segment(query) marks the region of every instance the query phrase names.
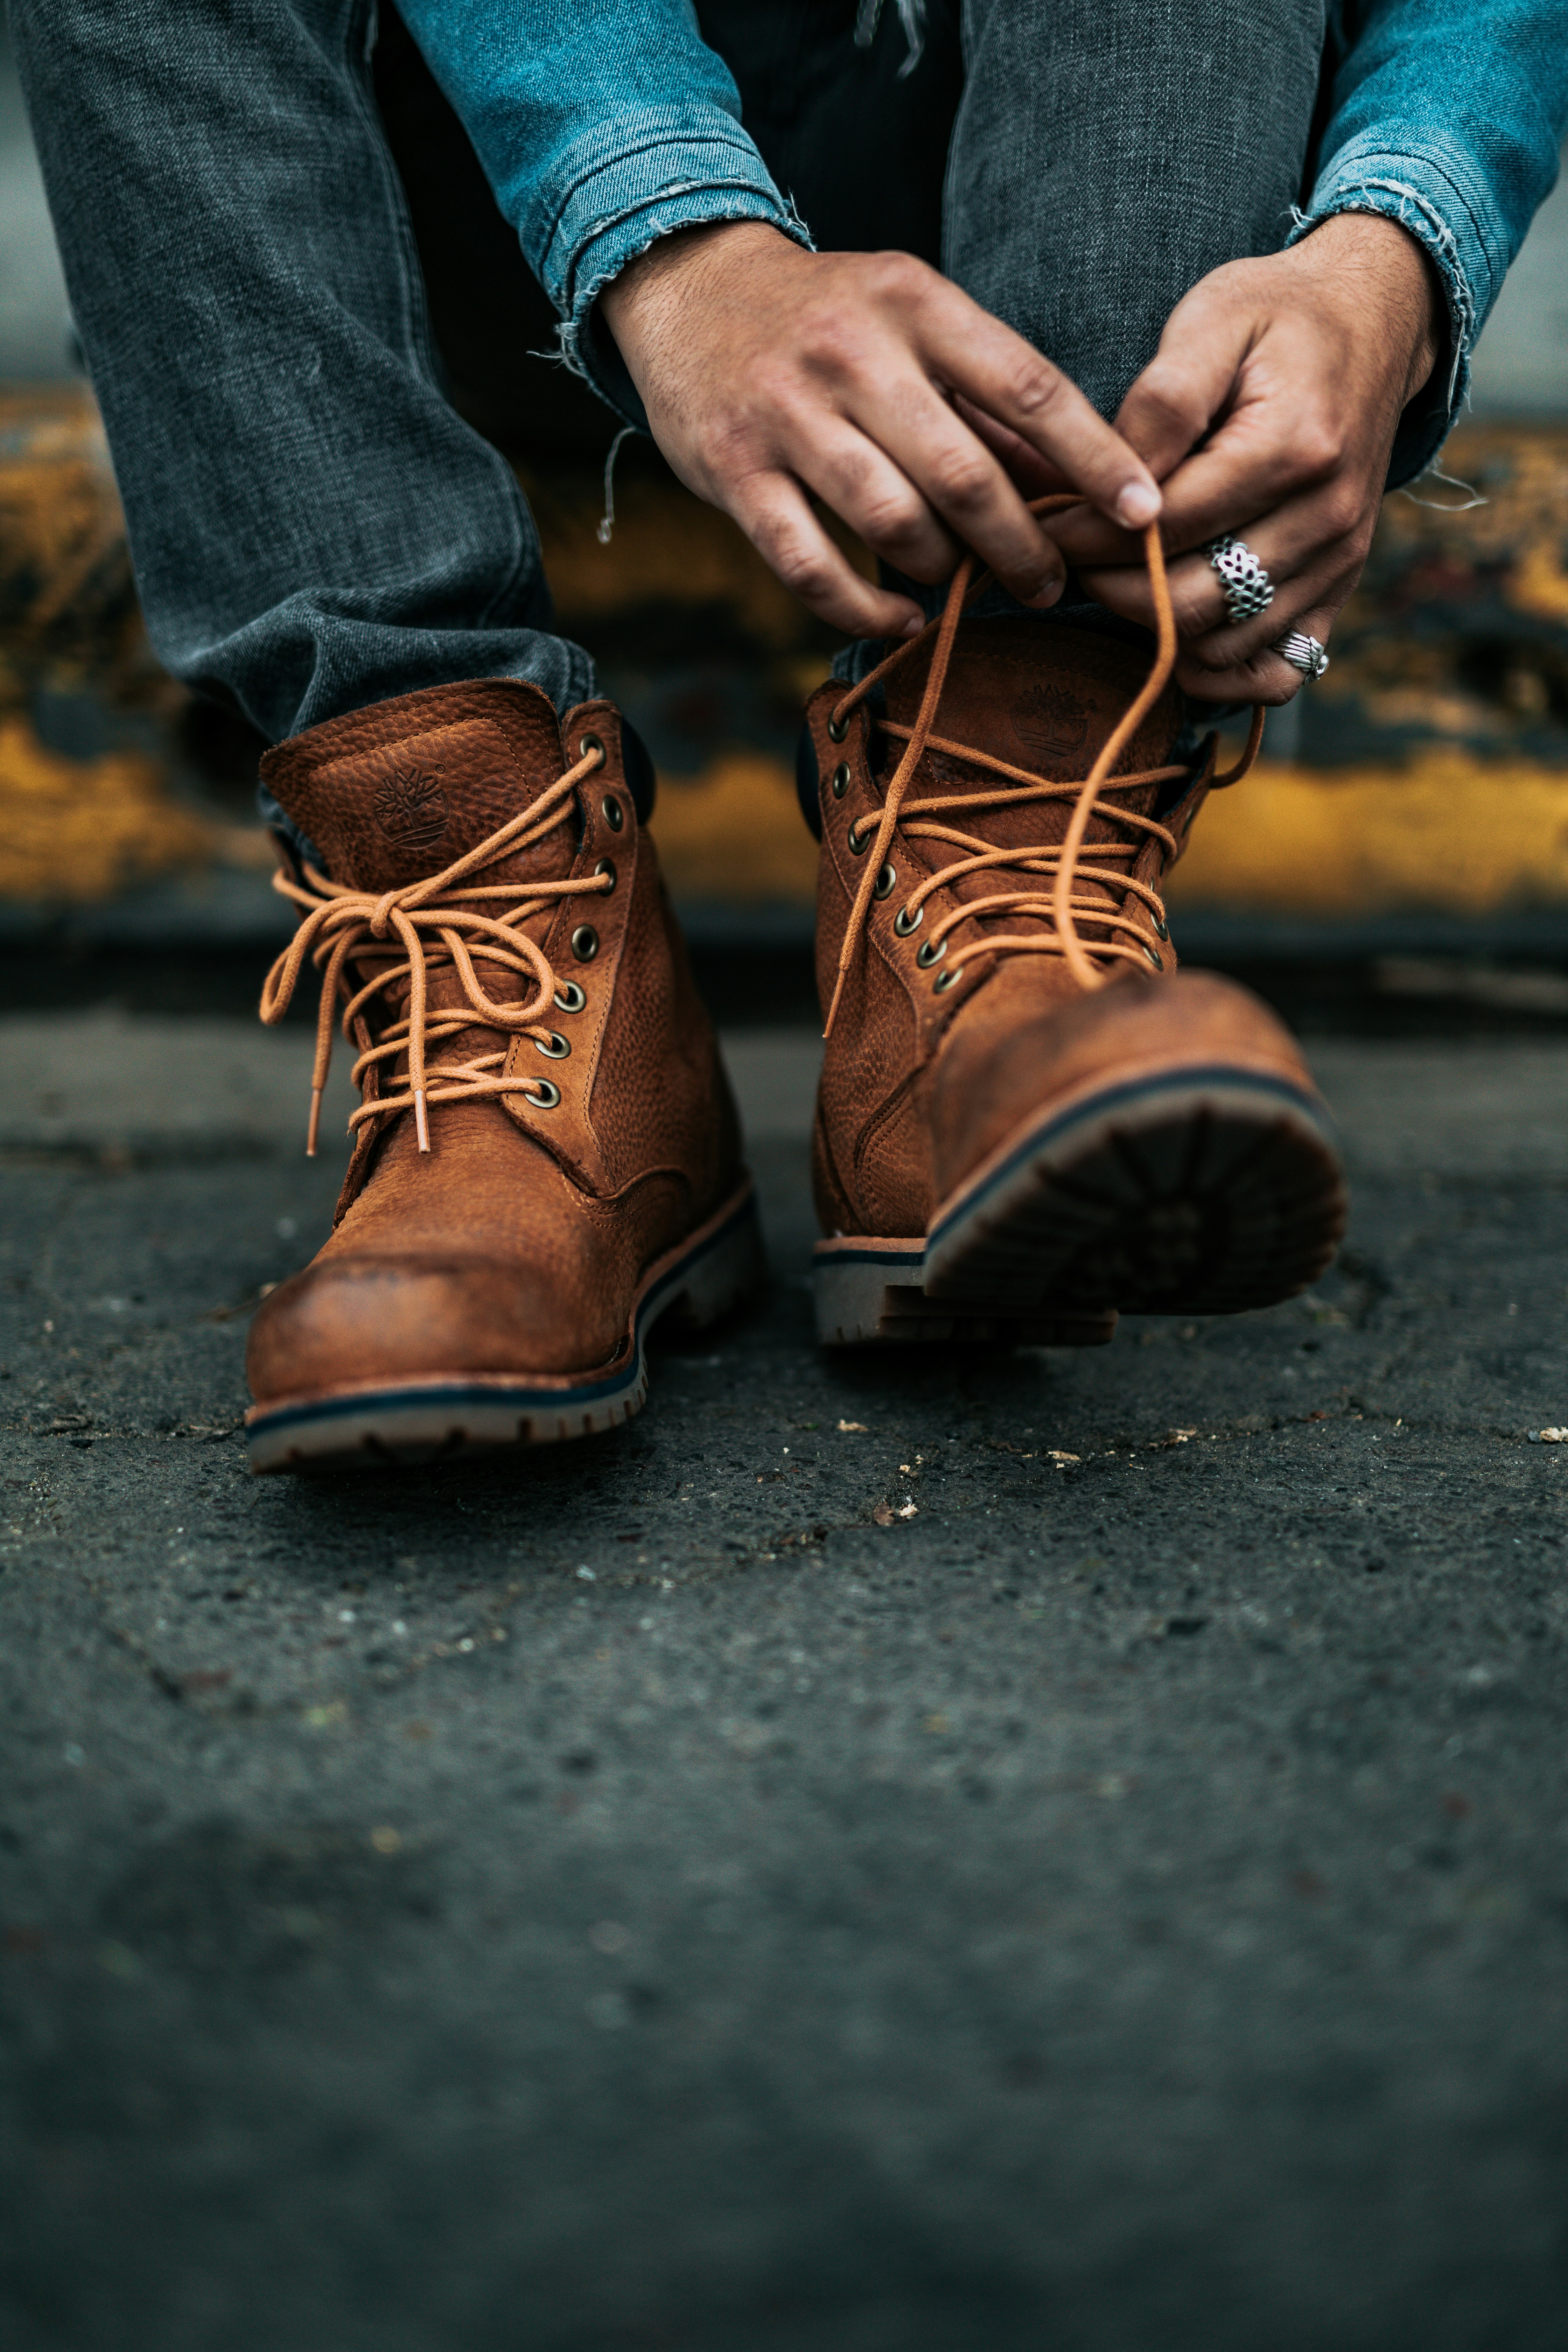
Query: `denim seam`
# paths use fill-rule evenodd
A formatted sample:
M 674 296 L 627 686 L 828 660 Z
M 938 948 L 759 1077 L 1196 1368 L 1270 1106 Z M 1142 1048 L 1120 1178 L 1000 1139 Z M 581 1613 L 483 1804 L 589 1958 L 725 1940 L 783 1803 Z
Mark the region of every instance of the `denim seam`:
M 1356 213 L 1394 219 L 1420 243 L 1434 263 L 1445 290 L 1453 338 L 1453 350 L 1445 404 L 1450 425 L 1468 391 L 1468 353 L 1475 338 L 1477 308 L 1454 232 L 1427 197 L 1408 184 L 1390 178 L 1370 175 L 1354 180 L 1331 194 L 1322 208 L 1300 215 L 1289 243 L 1292 245 L 1327 218 Z M 1456 187 L 1455 200 L 1464 205 L 1463 195 Z
M 793 206 L 743 179 L 725 181 L 703 180 L 673 183 L 649 193 L 614 214 L 589 224 L 579 239 L 571 269 L 572 289 L 561 307 L 568 315 L 578 316 L 592 303 L 614 270 L 591 277 L 584 290 L 574 282 L 586 256 L 601 238 L 658 205 L 689 197 L 743 198 L 771 219 L 788 225 L 788 232 L 809 241 L 805 226 Z M 655 230 L 639 245 L 635 246 L 616 267 L 617 270 L 643 252 L 666 231 Z M 742 217 L 737 214 L 703 215 L 707 217 Z
M 1460 255 L 1460 242 L 1430 198 L 1405 180 L 1358 171 L 1342 188 L 1331 188 L 1320 210 L 1315 199 L 1290 235 L 1290 246 L 1316 225 L 1344 212 L 1364 212 L 1398 222 L 1429 256 L 1448 298 L 1448 323 L 1453 331 L 1453 362 L 1450 366 L 1446 404 L 1451 422 L 1469 380 L 1469 352 L 1477 335 L 1477 302 Z M 1467 220 L 1481 254 L 1486 254 L 1486 238 L 1462 188 L 1431 158 L 1421 158 L 1431 173 L 1441 180 Z
M 405 330 L 416 362 L 439 396 L 450 404 L 438 361 L 420 261 L 403 184 L 393 160 L 378 110 L 367 95 L 379 0 L 364 0 L 365 37 L 362 70 L 347 77 L 376 155 L 402 262 L 400 276 Z M 504 510 L 513 553 L 491 595 L 478 611 L 475 627 L 512 627 L 511 614 L 543 572 L 542 554 L 531 514 L 505 459 L 487 444 L 491 471 L 497 473 L 498 508 Z M 593 685 L 590 667 L 578 656 L 569 663 L 581 699 L 587 698 Z M 557 641 L 576 656 L 568 640 Z
M 755 189 L 745 190 L 746 203 L 729 199 L 724 191 L 708 182 L 689 188 L 671 188 L 628 210 L 585 238 L 577 257 L 581 263 L 599 236 L 662 203 L 697 193 L 718 200 L 714 208 L 652 226 L 626 247 L 616 249 L 612 264 L 591 273 L 574 298 L 571 313 L 556 328 L 561 358 L 567 370 L 583 380 L 640 432 L 649 429 L 639 401 L 637 414 L 629 410 L 623 395 L 594 363 L 589 322 L 603 289 L 662 238 L 686 227 L 726 221 L 764 220 L 809 250 L 815 250 L 809 232 L 792 203 L 786 200 L 783 208 Z
M 716 149 L 736 157 L 745 175 L 742 183 L 763 192 L 773 185 L 755 147 L 737 127 L 730 133 L 716 130 L 678 133 L 660 128 L 608 154 L 594 144 L 591 154 L 565 166 L 570 178 L 552 204 L 538 245 L 542 273 L 548 270 L 550 252 L 563 236 L 563 226 L 573 205 L 597 177 L 622 173 L 639 158 L 664 149 L 682 150 L 689 155 L 700 149 Z M 592 224 L 584 236 L 573 235 L 574 253 L 622 215 L 612 211 Z M 671 182 L 671 190 L 731 184 L 738 173 L 732 165 L 721 179 Z M 625 209 L 632 212 L 666 191 L 659 190 L 639 196 Z M 556 278 L 563 286 L 573 265 L 570 256 Z M 592 143 L 581 141 L 578 150 Z

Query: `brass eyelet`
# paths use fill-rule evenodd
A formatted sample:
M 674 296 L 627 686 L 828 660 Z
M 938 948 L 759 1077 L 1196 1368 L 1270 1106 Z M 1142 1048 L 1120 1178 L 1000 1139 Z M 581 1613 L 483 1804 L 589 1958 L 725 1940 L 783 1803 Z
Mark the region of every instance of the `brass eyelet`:
M 554 992 L 553 1002 L 558 1009 L 568 1014 L 580 1013 L 584 1008 L 587 1001 L 584 991 L 575 982 L 566 981 L 558 984 Z
M 893 930 L 900 939 L 910 937 L 923 922 L 923 908 L 916 908 L 912 913 L 907 904 L 894 917 Z
M 938 993 L 945 992 L 957 983 L 963 976 L 963 966 L 948 970 L 939 974 L 933 985 L 933 992 Z
M 1144 953 L 1153 969 L 1163 972 L 1164 968 L 1163 961 L 1157 949 L 1146 941 L 1142 945 Z
M 559 1033 L 552 1032 L 547 1040 L 534 1039 L 536 1049 L 548 1058 L 564 1058 L 570 1055 L 572 1050 L 569 1041 Z
M 1168 925 L 1163 918 L 1157 915 L 1153 919 L 1153 929 L 1156 936 L 1163 942 L 1168 942 L 1170 936 Z
M 831 780 L 831 788 L 834 797 L 841 799 L 848 789 L 852 780 L 852 772 L 847 763 L 840 762 L 834 770 Z
M 612 895 L 616 885 L 617 878 L 617 870 L 613 860 L 605 856 L 598 861 L 594 869 L 595 877 L 607 876 L 610 882 L 610 891 L 604 896 Z
M 625 814 L 621 802 L 613 795 L 605 795 L 601 803 L 602 815 L 612 832 L 618 834 L 622 831 L 625 822 Z
M 605 757 L 604 742 L 596 735 L 587 734 L 581 738 L 579 751 L 580 756 L 585 758 L 596 753 L 602 765 Z
M 837 744 L 842 743 L 847 738 L 848 720 L 837 721 L 831 715 L 826 721 L 826 730 L 830 740 Z
M 600 942 L 597 932 L 590 924 L 581 924 L 571 933 L 570 945 L 576 961 L 584 963 L 591 962 L 598 953 Z
M 524 1098 L 540 1109 L 552 1109 L 559 1106 L 563 1098 L 560 1087 L 548 1078 L 538 1078 L 521 1089 Z
M 868 832 L 863 839 L 858 837 L 859 828 L 858 823 L 852 823 L 847 835 L 847 843 L 851 854 L 857 856 L 865 855 L 870 845 L 875 831 Z
M 916 963 L 921 970 L 929 969 L 945 955 L 948 942 L 943 939 L 925 941 L 916 951 Z

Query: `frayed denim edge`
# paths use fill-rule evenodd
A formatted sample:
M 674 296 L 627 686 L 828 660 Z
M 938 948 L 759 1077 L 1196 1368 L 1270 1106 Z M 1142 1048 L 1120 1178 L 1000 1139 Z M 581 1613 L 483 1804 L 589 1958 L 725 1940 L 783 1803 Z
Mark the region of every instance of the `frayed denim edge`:
M 809 252 L 816 249 L 808 229 L 791 199 L 777 203 L 757 188 L 745 189 L 745 202 L 727 194 L 709 181 L 662 188 L 624 214 L 595 225 L 584 240 L 578 259 L 599 239 L 641 213 L 688 195 L 708 197 L 712 208 L 695 209 L 685 217 L 658 223 L 616 253 L 612 263 L 590 274 L 574 294 L 571 314 L 562 319 L 556 329 L 560 362 L 584 382 L 637 431 L 648 431 L 647 415 L 628 377 L 620 384 L 596 362 L 589 327 L 595 304 L 605 288 L 663 237 L 689 227 L 728 221 L 760 220 L 775 226 Z
M 1443 284 L 1448 306 L 1453 351 L 1445 402 L 1449 431 L 1468 395 L 1469 355 L 1477 331 L 1477 306 L 1459 256 L 1456 236 L 1428 198 L 1409 184 L 1391 178 L 1369 177 L 1352 182 L 1343 193 L 1334 193 L 1321 209 L 1292 207 L 1294 226 L 1286 246 L 1291 247 L 1322 222 L 1342 214 L 1358 213 L 1394 219 L 1414 236 L 1431 257 Z

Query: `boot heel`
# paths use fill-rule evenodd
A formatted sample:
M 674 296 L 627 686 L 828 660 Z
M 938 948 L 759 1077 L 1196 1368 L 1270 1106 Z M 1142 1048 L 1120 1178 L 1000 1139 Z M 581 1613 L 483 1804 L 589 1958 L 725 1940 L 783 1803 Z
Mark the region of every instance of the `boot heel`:
M 923 1244 L 867 1236 L 838 1237 L 817 1244 L 814 1255 L 813 1287 L 818 1340 L 825 1345 L 984 1342 L 997 1346 L 1085 1346 L 1105 1344 L 1113 1338 L 1117 1318 L 1114 1311 L 1042 1307 L 1026 1316 L 1009 1315 L 981 1300 L 927 1298 L 923 1289 L 925 1254 Z

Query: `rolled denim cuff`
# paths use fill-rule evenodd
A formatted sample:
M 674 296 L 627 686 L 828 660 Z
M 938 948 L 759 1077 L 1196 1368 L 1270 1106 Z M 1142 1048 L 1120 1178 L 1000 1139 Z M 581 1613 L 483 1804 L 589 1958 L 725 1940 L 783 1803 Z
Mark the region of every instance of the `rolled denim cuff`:
M 807 248 L 812 242 L 803 222 L 778 191 L 751 141 L 728 121 L 712 133 L 651 140 L 628 152 L 625 144 L 575 176 L 542 244 L 530 255 L 563 319 L 557 331 L 565 364 L 588 381 L 629 425 L 647 430 L 647 413 L 613 341 L 595 314 L 599 296 L 627 265 L 667 234 L 700 224 L 737 220 L 763 220 Z M 525 250 L 532 247 L 527 221 L 522 231 Z
M 1472 347 L 1499 291 L 1511 256 L 1506 228 L 1474 163 L 1457 146 L 1432 146 L 1416 152 L 1394 149 L 1384 140 L 1363 133 L 1330 159 L 1287 244 L 1294 244 L 1331 215 L 1360 211 L 1394 219 L 1420 243 L 1434 265 L 1445 293 L 1448 328 L 1447 344 L 1428 384 L 1405 409 L 1394 441 L 1387 482 L 1390 490 L 1415 478 L 1434 461 L 1468 397 Z

